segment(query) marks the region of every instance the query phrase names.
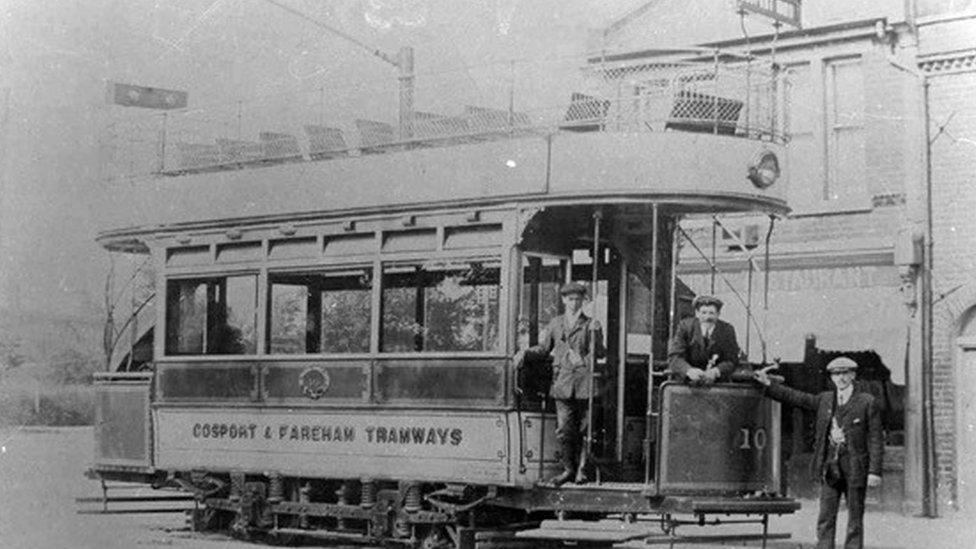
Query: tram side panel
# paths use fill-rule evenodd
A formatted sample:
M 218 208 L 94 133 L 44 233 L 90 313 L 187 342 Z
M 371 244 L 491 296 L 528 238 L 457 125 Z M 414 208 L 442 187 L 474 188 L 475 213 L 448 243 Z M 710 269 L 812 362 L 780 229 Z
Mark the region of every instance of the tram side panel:
M 467 412 L 351 410 L 308 410 L 300 411 L 261 409 L 160 408 L 155 411 L 156 453 L 157 467 L 170 470 L 195 470 L 261 472 L 274 471 L 282 475 L 315 478 L 365 478 L 489 484 L 509 483 L 507 425 L 504 414 Z

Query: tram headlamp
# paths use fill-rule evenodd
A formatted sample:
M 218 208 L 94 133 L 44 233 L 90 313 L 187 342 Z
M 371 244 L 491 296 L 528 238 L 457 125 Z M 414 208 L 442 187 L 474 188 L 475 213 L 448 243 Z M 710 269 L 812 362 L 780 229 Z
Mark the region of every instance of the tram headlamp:
M 777 181 L 781 173 L 780 167 L 777 156 L 772 152 L 768 150 L 762 150 L 754 156 L 748 167 L 748 172 L 747 177 L 757 188 L 764 189 L 769 187 Z

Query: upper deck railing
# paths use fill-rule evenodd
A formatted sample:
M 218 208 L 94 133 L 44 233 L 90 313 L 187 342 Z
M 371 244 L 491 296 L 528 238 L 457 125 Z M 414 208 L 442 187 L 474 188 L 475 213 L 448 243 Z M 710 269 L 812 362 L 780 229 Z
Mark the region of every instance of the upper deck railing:
M 117 117 L 109 127 L 108 174 L 114 178 L 158 174 L 169 175 L 254 167 L 270 164 L 326 160 L 421 147 L 431 147 L 562 131 L 585 132 L 694 132 L 784 143 L 788 138 L 788 78 L 766 65 L 718 55 L 691 60 L 673 55 L 607 62 L 608 56 L 544 61 L 505 62 L 428 74 L 418 72 L 412 90 L 413 108 L 401 127 L 398 122 L 396 78 L 347 84 L 150 115 Z

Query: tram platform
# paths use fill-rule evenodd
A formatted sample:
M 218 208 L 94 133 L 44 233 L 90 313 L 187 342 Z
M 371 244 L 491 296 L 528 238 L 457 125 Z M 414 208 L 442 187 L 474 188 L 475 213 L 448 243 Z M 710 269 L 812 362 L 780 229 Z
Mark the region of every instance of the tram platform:
M 893 511 L 875 511 L 869 509 L 865 516 L 865 549 L 915 549 L 924 547 L 934 549 L 954 549 L 973 546 L 973 541 L 976 537 L 976 517 L 964 515 L 957 511 L 947 510 L 943 516 L 935 519 L 904 515 Z M 767 541 L 766 547 L 770 549 L 812 549 L 816 547 L 816 521 L 818 509 L 818 501 L 811 499 L 800 500 L 801 508 L 796 513 L 770 517 L 770 532 L 790 532 L 791 538 Z M 683 543 L 679 547 L 691 549 L 706 549 L 736 547 L 760 547 L 761 543 L 754 541 L 729 541 L 722 543 Z M 842 533 L 846 527 L 846 508 L 842 507 L 838 519 L 837 547 L 843 546 Z M 681 529 L 682 535 L 691 536 L 699 532 L 708 533 L 708 528 L 686 526 Z M 613 546 L 620 548 L 650 547 L 642 541 L 630 541 Z M 754 532 L 754 528 L 743 528 L 743 532 Z M 734 527 L 729 526 L 728 533 L 734 532 Z

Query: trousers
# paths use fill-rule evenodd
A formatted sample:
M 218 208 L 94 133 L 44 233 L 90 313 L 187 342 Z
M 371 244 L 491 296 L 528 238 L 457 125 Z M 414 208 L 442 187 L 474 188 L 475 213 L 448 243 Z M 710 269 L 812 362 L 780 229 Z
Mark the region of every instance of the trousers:
M 578 454 L 582 448 L 583 436 L 586 426 L 588 400 L 573 398 L 569 399 L 556 399 L 555 403 L 557 420 L 556 437 L 560 444 L 563 455 L 564 468 L 568 470 L 575 468 L 577 464 Z
M 866 492 L 866 484 L 862 481 L 859 486 L 851 486 L 848 459 L 839 459 L 841 476 L 831 482 L 821 481 L 821 489 L 819 501 L 819 512 L 817 526 L 818 549 L 831 549 L 835 548 L 836 522 L 841 494 L 845 496 L 848 508 L 848 523 L 844 547 L 846 549 L 862 549 L 864 541 L 864 530 L 863 521 Z

